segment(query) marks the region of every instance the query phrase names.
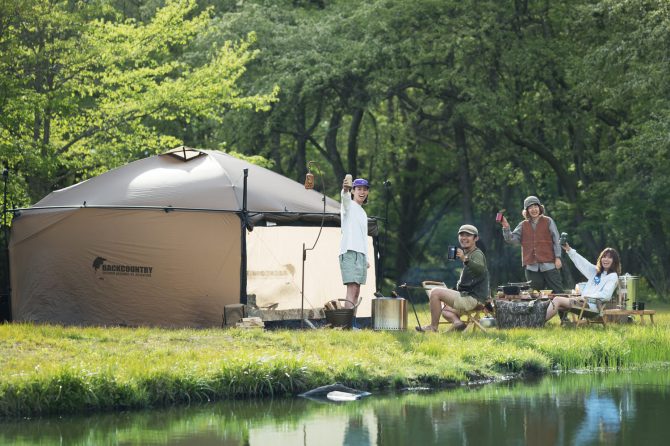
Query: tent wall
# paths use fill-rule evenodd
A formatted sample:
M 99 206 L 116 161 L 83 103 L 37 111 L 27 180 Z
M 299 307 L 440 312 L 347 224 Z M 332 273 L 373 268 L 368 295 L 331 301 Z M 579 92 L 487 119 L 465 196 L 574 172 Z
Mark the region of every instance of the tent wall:
M 259 306 L 278 303 L 278 309 L 290 309 L 301 308 L 302 250 L 303 243 L 310 249 L 313 245 L 319 231 L 318 227 L 273 226 L 269 227 L 257 227 L 247 235 L 247 294 L 255 294 Z M 305 266 L 305 309 L 321 308 L 328 300 L 346 298 L 346 288 L 342 283 L 338 257 L 341 234 L 340 227 L 324 227 L 315 249 L 307 251 Z M 361 287 L 361 294 L 363 301 L 357 313 L 358 317 L 369 317 L 371 313 L 371 300 L 376 289 L 374 261 L 371 260 L 367 275 L 367 284 Z M 372 238 L 369 236 L 368 249 L 371 257 L 374 253 Z
M 301 305 L 302 245 L 312 246 L 320 228 L 301 224 L 318 225 L 324 211 L 323 194 L 278 174 L 221 152 L 188 150 L 190 155 L 200 154 L 186 162 L 172 154 L 145 158 L 52 193 L 13 220 L 10 253 L 12 292 L 12 315 L 14 320 L 76 324 L 111 324 L 209 327 L 221 325 L 224 305 L 243 302 L 241 282 L 247 279 L 247 294 L 256 294 L 258 304 L 279 302 L 279 308 L 296 309 Z M 308 251 L 305 267 L 305 308 L 319 308 L 328 300 L 345 297 L 345 288 L 341 283 L 338 260 L 340 227 L 325 227 L 315 250 Z M 239 215 L 246 190 L 249 221 L 257 226 L 252 232 L 242 233 Z M 325 213 L 328 225 L 339 224 L 339 203 L 327 197 Z M 371 262 L 367 285 L 362 288 L 362 297 L 371 300 L 375 287 L 375 262 Z M 242 269 L 243 242 L 247 245 L 247 272 Z M 369 301 L 359 308 L 359 316 L 369 316 Z M 285 226 L 263 226 L 266 221 Z M 246 189 L 244 171 L 249 173 Z M 175 151 L 186 154 L 186 147 Z M 371 234 L 377 228 L 372 221 Z M 368 249 L 373 253 L 371 238 Z
M 109 324 L 207 327 L 221 325 L 224 304 L 239 303 L 240 261 L 240 220 L 235 213 L 222 213 L 105 209 L 75 209 L 29 212 L 14 220 L 10 248 L 12 290 L 12 309 L 14 320 L 76 324 Z

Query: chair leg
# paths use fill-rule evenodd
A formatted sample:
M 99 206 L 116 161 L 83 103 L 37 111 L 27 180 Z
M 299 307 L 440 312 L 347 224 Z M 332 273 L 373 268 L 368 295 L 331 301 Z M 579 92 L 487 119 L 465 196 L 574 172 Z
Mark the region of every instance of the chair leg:
M 607 321 L 605 320 L 605 316 L 604 311 L 601 305 L 597 303 L 599 315 L 593 316 L 595 315 L 585 316 L 585 312 L 589 301 L 584 300 L 579 308 L 573 305 L 573 309 L 580 311 L 576 315 L 575 312 L 570 312 L 571 316 L 576 327 L 586 324 L 586 325 L 595 324 L 602 324 L 605 329 L 607 326 Z
M 464 321 L 466 325 L 466 329 L 464 331 L 474 332 L 477 328 L 483 332 L 483 333 L 487 333 L 487 329 L 482 326 L 480 322 L 482 315 L 482 309 L 478 309 L 473 311 L 465 313 L 466 320 Z

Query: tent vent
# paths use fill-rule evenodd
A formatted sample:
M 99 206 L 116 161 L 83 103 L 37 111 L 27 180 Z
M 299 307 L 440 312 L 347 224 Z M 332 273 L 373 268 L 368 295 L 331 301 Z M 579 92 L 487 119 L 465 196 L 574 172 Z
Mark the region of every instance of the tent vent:
M 162 155 L 167 155 L 172 156 L 185 162 L 198 158 L 198 157 L 206 155 L 205 153 L 196 149 L 191 148 L 184 146 L 180 146 L 165 153 Z

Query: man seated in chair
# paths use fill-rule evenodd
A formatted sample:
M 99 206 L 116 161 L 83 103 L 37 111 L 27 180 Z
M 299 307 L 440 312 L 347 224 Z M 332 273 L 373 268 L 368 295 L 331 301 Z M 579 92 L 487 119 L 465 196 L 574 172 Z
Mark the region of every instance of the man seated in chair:
M 566 242 L 562 247 L 582 274 L 587 278 L 586 284 L 581 291 L 581 298 L 570 298 L 559 296 L 554 297 L 547 309 L 546 320 L 550 319 L 560 310 L 569 310 L 577 306 L 584 308 L 584 314 L 600 314 L 600 309 L 596 303 L 610 301 L 618 283 L 618 276 L 621 272 L 620 258 L 618 252 L 612 248 L 605 248 L 600 254 L 595 265 L 590 263 Z M 583 304 L 586 299 L 586 305 Z
M 462 225 L 458 232 L 460 247 L 456 251 L 456 257 L 463 262 L 463 268 L 455 290 L 447 288 L 435 288 L 431 290 L 430 295 L 431 324 L 423 327 L 417 327 L 417 331 L 430 331 L 437 332 L 441 315 L 453 324 L 453 330 L 464 330 L 466 325 L 460 318 L 460 314 L 474 310 L 480 304 L 484 304 L 489 297 L 489 278 L 485 255 L 476 245 L 478 238 L 478 229 L 472 225 Z

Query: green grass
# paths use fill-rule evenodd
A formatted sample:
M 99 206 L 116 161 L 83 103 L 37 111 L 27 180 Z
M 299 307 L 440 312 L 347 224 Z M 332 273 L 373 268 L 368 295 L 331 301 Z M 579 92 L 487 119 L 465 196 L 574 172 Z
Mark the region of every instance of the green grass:
M 293 395 L 317 386 L 339 382 L 358 388 L 373 390 L 415 386 L 438 387 L 520 373 L 544 373 L 553 369 L 635 368 L 670 362 L 670 312 L 666 310 L 656 315 L 656 325 L 609 325 L 607 329 L 597 326 L 575 329 L 560 328 L 553 320 L 545 329 L 492 330 L 487 334 L 391 332 L 323 330 L 298 331 L 224 330 L 176 330 L 141 328 L 66 327 L 50 325 L 8 324 L 0 325 L 0 416 L 19 416 L 167 406 L 225 399 L 269 397 Z M 427 307 L 419 306 L 421 320 L 428 320 Z

